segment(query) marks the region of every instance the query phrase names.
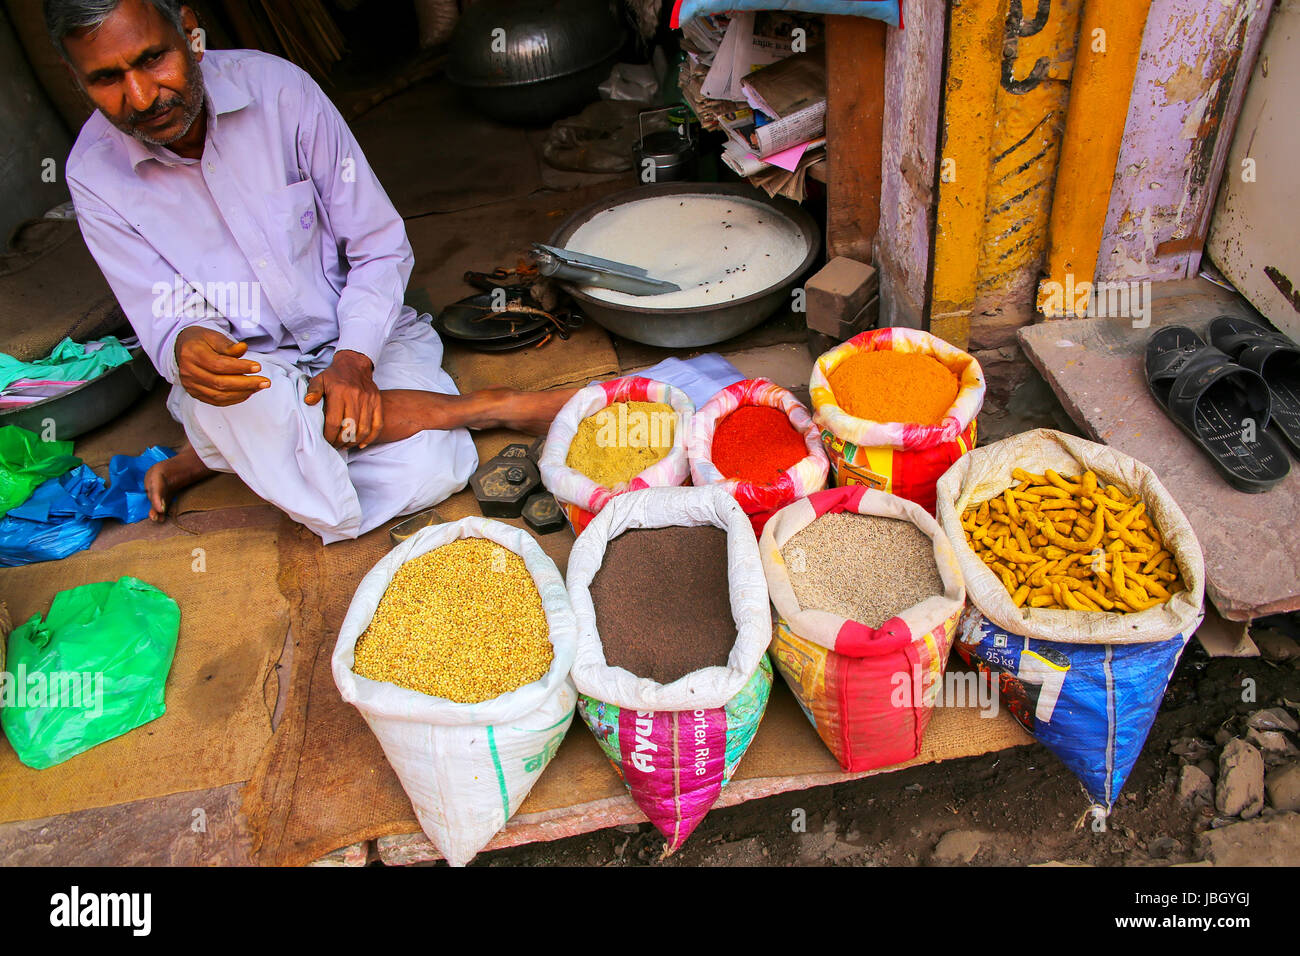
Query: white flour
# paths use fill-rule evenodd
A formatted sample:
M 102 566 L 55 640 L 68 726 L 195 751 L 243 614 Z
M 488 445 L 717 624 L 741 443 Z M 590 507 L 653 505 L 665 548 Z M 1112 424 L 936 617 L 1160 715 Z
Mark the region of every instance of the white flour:
M 792 277 L 807 255 L 810 241 L 792 221 L 769 206 L 741 198 L 691 195 L 643 198 L 602 211 L 578 228 L 565 244 L 567 249 L 645 268 L 651 277 L 672 281 L 682 288 L 677 292 L 642 297 L 592 286 L 582 286 L 582 291 L 603 301 L 648 309 L 675 309 L 714 305 L 769 289 Z

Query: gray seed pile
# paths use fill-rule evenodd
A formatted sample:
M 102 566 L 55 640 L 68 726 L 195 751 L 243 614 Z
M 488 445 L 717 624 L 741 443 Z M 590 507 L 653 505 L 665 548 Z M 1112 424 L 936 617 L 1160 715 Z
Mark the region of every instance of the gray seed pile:
M 821 516 L 790 538 L 781 550 L 796 598 L 802 608 L 832 613 L 875 628 L 890 618 L 928 598 L 943 594 L 944 588 L 934 557 L 933 542 L 916 526 L 905 520 L 852 513 L 829 513 Z

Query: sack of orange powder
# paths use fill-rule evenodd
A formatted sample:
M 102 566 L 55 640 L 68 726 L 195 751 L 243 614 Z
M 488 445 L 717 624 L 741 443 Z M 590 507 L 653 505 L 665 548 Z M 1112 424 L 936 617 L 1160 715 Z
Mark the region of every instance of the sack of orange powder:
M 693 483 L 697 486 L 720 484 L 740 505 L 748 516 L 764 515 L 826 487 L 829 464 L 818 432 L 807 409 L 787 390 L 765 379 L 750 379 L 733 383 L 715 394 L 693 417 L 686 445 Z M 787 427 L 782 427 L 781 417 L 773 415 L 773 420 L 755 422 L 749 431 L 731 434 L 721 427 L 736 410 L 747 407 L 769 409 L 784 415 Z M 739 441 L 749 446 L 743 449 L 719 448 L 715 445 L 720 435 L 732 443 Z M 735 477 L 737 466 L 743 466 L 745 477 Z M 740 460 L 735 462 L 714 457 L 723 454 Z M 773 425 L 785 433 L 773 435 Z
M 976 445 L 976 419 L 987 388 L 977 359 L 925 331 L 889 327 L 865 332 L 824 353 L 816 362 L 810 384 L 814 423 L 818 426 L 830 461 L 831 478 L 836 486 L 862 485 L 912 500 L 934 514 L 936 481 L 957 459 Z M 910 356 L 930 356 L 955 378 L 956 391 L 950 401 L 939 392 L 952 384 L 917 375 L 903 375 L 891 380 L 877 373 L 860 375 L 846 382 L 841 366 L 866 352 L 892 352 Z M 906 414 L 908 410 L 947 405 L 946 411 L 939 407 L 930 424 L 868 419 L 849 413 L 855 402 L 886 403 Z

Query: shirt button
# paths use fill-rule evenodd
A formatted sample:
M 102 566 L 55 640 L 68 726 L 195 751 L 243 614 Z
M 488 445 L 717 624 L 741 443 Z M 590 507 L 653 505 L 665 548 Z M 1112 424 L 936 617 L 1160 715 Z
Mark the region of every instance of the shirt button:
M 267 260 L 263 259 L 259 259 L 257 264 L 259 268 L 265 268 L 267 265 Z
M 208 172 L 215 172 L 215 165 L 210 160 L 206 164 L 206 168 Z

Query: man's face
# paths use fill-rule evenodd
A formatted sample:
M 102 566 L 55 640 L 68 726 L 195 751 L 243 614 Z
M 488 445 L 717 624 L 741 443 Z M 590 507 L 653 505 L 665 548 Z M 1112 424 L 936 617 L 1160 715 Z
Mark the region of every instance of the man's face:
M 199 63 L 203 52 L 193 53 L 183 35 L 147 0 L 124 0 L 98 28 L 76 31 L 63 38 L 70 68 L 92 102 L 118 129 L 150 145 L 171 145 L 186 134 L 204 110 L 204 88 Z M 191 10 L 182 7 L 183 25 L 187 34 L 198 25 Z

